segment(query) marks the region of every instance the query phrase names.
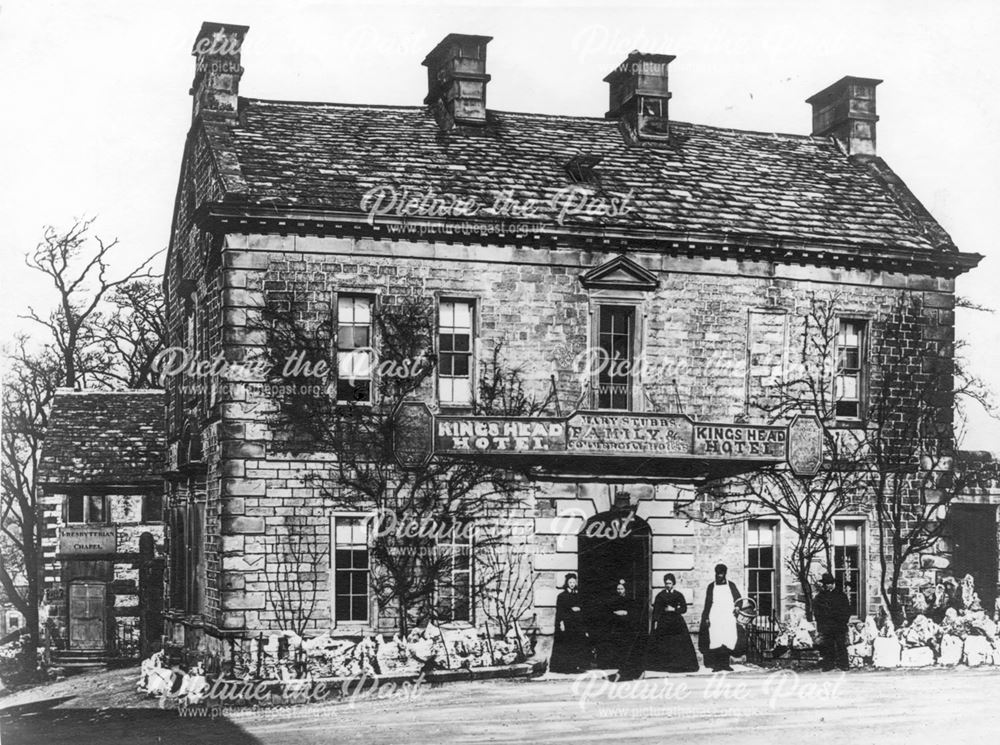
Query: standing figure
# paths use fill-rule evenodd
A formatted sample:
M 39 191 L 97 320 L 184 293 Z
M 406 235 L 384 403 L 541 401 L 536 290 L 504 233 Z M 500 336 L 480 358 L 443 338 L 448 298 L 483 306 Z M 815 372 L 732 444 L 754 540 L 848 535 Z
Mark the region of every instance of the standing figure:
M 646 635 L 647 616 L 634 600 L 629 599 L 625 579 L 619 579 L 614 596 L 605 606 L 605 632 L 599 652 L 599 667 L 606 669 L 618 669 L 612 679 L 618 681 L 635 680 L 643 675 L 647 633 Z
M 714 672 L 723 671 L 731 671 L 730 658 L 737 644 L 738 633 L 736 619 L 736 603 L 742 596 L 734 583 L 727 580 L 727 566 L 721 563 L 715 566 L 715 581 L 707 587 L 699 637 L 699 648 L 703 655 L 704 664 Z
M 600 638 L 597 647 L 597 667 L 601 669 L 618 669 L 625 658 L 626 653 L 633 640 L 636 619 L 634 604 L 627 596 L 625 581 L 621 579 L 617 584 L 614 595 L 602 604 L 598 621 Z
M 674 574 L 667 573 L 664 577 L 664 589 L 659 592 L 655 598 L 653 608 L 653 629 L 647 652 L 646 669 L 677 673 L 684 672 L 696 672 L 699 668 L 696 652 L 686 623 L 683 617 L 687 610 L 687 604 L 683 594 L 675 589 L 676 581 Z
M 590 650 L 588 635 L 584 620 L 583 603 L 578 591 L 576 573 L 568 573 L 565 577 L 563 589 L 557 597 L 553 646 L 549 664 L 549 671 L 560 673 L 579 673 L 589 668 Z
M 821 588 L 814 598 L 813 607 L 817 631 L 820 636 L 821 669 L 827 672 L 836 668 L 842 670 L 849 670 L 847 643 L 848 622 L 852 614 L 851 604 L 847 595 L 836 587 L 836 579 L 828 572 L 823 574 L 820 581 Z

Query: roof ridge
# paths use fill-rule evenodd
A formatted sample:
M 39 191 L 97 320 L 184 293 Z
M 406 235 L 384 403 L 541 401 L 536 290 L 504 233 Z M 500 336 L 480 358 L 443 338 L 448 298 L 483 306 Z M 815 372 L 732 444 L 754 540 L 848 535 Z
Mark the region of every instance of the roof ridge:
M 339 109 L 388 110 L 413 111 L 427 111 L 427 105 L 365 104 L 338 102 L 285 100 L 250 97 L 240 97 L 251 104 L 325 107 Z M 763 130 L 744 129 L 676 120 L 671 120 L 671 124 L 708 129 L 716 131 L 804 140 L 813 140 L 826 141 L 828 137 L 818 137 L 813 135 Z M 605 122 L 610 126 L 617 126 L 617 120 L 599 116 L 593 116 L 505 110 L 488 108 L 487 113 L 509 116 L 527 117 L 541 119 L 594 121 Z

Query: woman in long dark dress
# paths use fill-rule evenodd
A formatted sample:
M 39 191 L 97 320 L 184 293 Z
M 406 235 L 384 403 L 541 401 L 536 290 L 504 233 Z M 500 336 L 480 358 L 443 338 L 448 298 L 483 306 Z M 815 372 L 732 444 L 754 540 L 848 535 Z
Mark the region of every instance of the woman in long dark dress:
M 665 574 L 664 579 L 664 589 L 659 592 L 654 600 L 653 613 L 653 629 L 647 653 L 646 669 L 676 673 L 697 671 L 699 667 L 693 643 L 683 615 L 687 610 L 687 604 L 683 594 L 675 589 L 676 580 L 673 574 Z
M 644 670 L 645 630 L 645 617 L 635 601 L 628 597 L 625 580 L 621 579 L 618 583 L 613 597 L 602 606 L 601 641 L 598 648 L 597 668 L 618 670 L 614 680 L 632 680 L 641 677 Z
M 584 622 L 583 603 L 578 593 L 576 573 L 568 573 L 565 578 L 563 591 L 557 595 L 555 624 L 552 653 L 549 662 L 549 671 L 559 673 L 579 673 L 589 668 L 590 650 L 587 630 Z

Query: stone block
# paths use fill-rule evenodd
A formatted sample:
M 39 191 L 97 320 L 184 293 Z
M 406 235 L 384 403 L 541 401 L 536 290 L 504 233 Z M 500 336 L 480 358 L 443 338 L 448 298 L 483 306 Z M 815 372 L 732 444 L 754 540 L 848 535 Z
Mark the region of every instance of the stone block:
M 246 512 L 246 500 L 242 497 L 232 497 L 221 500 L 221 511 L 223 515 L 229 516 L 244 515 Z
M 264 480 L 240 478 L 224 478 L 222 481 L 222 496 L 265 496 L 265 484 Z
M 239 612 L 224 612 L 222 615 L 222 628 L 229 629 L 241 629 L 246 627 L 246 614 Z
M 224 592 L 222 598 L 222 606 L 224 610 L 240 610 L 255 609 L 259 610 L 265 608 L 266 600 L 264 592 L 250 592 L 237 591 L 233 592 Z
M 263 518 L 259 517 L 237 516 L 222 518 L 222 532 L 229 535 L 238 534 L 256 534 L 263 533 L 265 529 L 265 522 Z

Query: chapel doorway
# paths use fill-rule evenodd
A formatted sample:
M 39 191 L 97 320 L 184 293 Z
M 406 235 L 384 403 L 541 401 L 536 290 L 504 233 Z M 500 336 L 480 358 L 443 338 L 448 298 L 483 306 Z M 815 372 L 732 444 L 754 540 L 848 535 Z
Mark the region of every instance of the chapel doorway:
M 106 608 L 106 584 L 99 582 L 71 582 L 69 590 L 69 632 L 70 648 L 74 650 L 105 650 Z

